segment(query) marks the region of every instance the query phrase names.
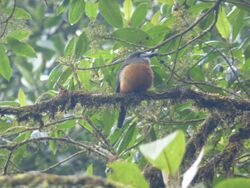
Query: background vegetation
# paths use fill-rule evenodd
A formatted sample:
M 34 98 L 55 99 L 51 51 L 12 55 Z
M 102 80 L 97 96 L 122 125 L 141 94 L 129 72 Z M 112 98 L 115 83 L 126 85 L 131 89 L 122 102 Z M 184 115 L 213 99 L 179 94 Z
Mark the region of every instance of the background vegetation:
M 250 165 L 250 104 L 248 100 L 250 93 L 250 4 L 248 0 L 124 0 L 63 0 L 59 1 L 51 0 L 38 1 L 30 0 L 0 0 L 0 166 L 2 173 L 0 185 L 5 186 L 23 185 L 51 187 L 53 184 L 65 186 L 76 186 L 85 185 L 109 187 L 121 187 L 128 186 L 137 187 L 192 186 L 207 187 L 249 187 Z M 128 55 L 137 50 L 158 53 L 150 62 L 154 73 L 154 85 L 150 94 L 124 96 L 114 94 L 116 78 L 120 65 Z M 115 129 L 120 101 L 126 102 L 129 107 L 126 123 L 122 129 Z

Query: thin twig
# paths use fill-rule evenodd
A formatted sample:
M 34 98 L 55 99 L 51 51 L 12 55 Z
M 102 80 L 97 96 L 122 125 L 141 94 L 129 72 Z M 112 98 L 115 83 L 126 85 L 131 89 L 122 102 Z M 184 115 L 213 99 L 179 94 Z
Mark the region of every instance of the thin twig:
M 42 173 L 49 171 L 54 168 L 55 168 L 68 161 L 81 154 L 86 152 L 85 148 L 84 150 L 79 151 L 62 160 L 55 164 L 45 169 L 40 171 L 40 172 L 44 172 Z

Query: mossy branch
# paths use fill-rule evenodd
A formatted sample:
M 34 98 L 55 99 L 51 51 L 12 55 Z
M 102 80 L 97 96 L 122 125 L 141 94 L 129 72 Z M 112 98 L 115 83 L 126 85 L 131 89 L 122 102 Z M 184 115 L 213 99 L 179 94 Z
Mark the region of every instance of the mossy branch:
M 163 100 L 168 99 L 182 101 L 188 100 L 192 100 L 197 107 L 202 108 L 209 109 L 207 110 L 216 109 L 222 111 L 231 112 L 250 111 L 250 101 L 244 100 L 240 100 L 222 96 L 211 94 L 194 91 L 190 89 L 175 88 L 159 93 L 149 92 L 141 94 L 104 94 L 86 93 L 82 91 L 63 91 L 57 96 L 49 100 L 44 101 L 36 104 L 20 107 L 0 106 L 0 116 L 8 115 L 12 115 L 16 116 L 19 121 L 29 119 L 27 118 L 32 118 L 39 121 L 45 113 L 53 116 L 56 112 L 61 111 L 73 109 L 77 104 L 81 104 L 83 106 L 94 107 L 98 107 L 106 105 L 116 105 L 122 102 L 128 105 L 135 104 L 143 100 Z
M 80 186 L 97 187 L 112 188 L 125 187 L 120 184 L 109 181 L 100 177 L 92 176 L 75 176 L 71 175 L 69 176 L 61 175 L 49 174 L 34 172 L 28 172 L 30 173 L 19 174 L 12 176 L 0 176 L 0 186 L 3 187 L 25 186 L 31 186 L 31 187 L 40 185 L 44 182 L 51 186 L 53 185 L 57 187 L 61 185 L 63 187 Z

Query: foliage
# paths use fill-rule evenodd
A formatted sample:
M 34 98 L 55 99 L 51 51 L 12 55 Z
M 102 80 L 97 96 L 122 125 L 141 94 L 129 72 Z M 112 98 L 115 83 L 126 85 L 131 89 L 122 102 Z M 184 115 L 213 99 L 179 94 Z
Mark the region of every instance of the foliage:
M 250 3 L 246 0 L 207 1 L 203 0 L 160 0 L 156 1 L 144 0 L 84 0 L 33 1 L 29 0 L 0 0 L 0 144 L 0 165 L 3 175 L 33 171 L 48 172 L 61 175 L 77 175 L 85 173 L 90 176 L 103 176 L 109 180 L 133 187 L 153 187 L 156 180 L 145 179 L 143 175 L 152 166 L 157 168 L 161 178 L 157 179 L 171 186 L 181 185 L 182 179 L 178 174 L 182 174 L 188 179 L 183 187 L 187 187 L 191 183 L 203 186 L 230 187 L 247 187 L 249 182 L 245 177 L 250 178 L 250 141 L 250 126 L 249 109 L 236 104 L 247 104 L 250 93 L 250 38 L 249 34 L 250 24 Z M 201 108 L 197 108 L 197 100 L 202 100 L 191 96 L 188 101 L 177 95 L 172 100 L 144 101 L 129 106 L 125 126 L 121 129 L 116 128 L 119 101 L 112 107 L 99 104 L 91 105 L 75 104 L 69 93 L 72 91 L 105 95 L 115 91 L 116 76 L 121 64 L 128 55 L 137 50 L 157 54 L 150 60 L 154 75 L 154 85 L 151 91 L 160 93 L 173 88 L 182 88 L 204 94 L 205 105 Z M 51 99 L 58 99 L 57 96 L 66 96 L 64 102 L 56 106 L 50 105 L 46 112 L 34 112 L 31 119 L 27 113 L 33 109 L 31 105 L 40 105 Z M 205 100 L 206 96 L 223 99 L 228 103 L 227 107 L 219 106 L 219 101 L 209 103 Z M 12 113 L 20 109 L 23 115 Z M 235 102 L 230 109 L 230 101 Z M 193 174 L 188 176 L 184 173 L 189 172 Z M 90 94 L 89 101 L 93 99 Z

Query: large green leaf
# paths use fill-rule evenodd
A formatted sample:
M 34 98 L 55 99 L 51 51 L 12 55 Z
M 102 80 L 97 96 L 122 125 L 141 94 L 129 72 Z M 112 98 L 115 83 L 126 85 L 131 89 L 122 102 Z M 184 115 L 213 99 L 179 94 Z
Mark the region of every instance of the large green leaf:
M 22 56 L 29 57 L 36 57 L 36 53 L 34 49 L 28 44 L 20 41 L 14 38 L 10 37 L 7 38 L 8 44 L 12 50 L 16 52 L 18 54 Z
M 136 165 L 132 163 L 120 162 L 113 162 L 115 163 L 111 163 L 109 166 L 112 170 L 112 171 L 109 175 L 108 173 L 108 178 L 114 181 L 120 182 L 126 185 L 128 185 L 134 188 L 149 188 L 149 186 L 145 178 L 140 171 L 140 170 Z
M 121 14 L 119 5 L 116 0 L 100 0 L 99 3 L 99 8 L 101 11 L 101 13 L 105 20 L 110 24 L 115 27 L 119 28 L 123 26 L 123 22 Z
M 84 10 L 84 1 L 82 0 L 70 0 L 69 11 L 68 15 L 68 19 L 69 23 L 73 25 L 78 22 L 83 14 Z
M 144 21 L 147 14 L 148 8 L 148 7 L 147 3 L 143 3 L 139 5 L 135 10 L 131 18 L 131 25 L 135 27 L 137 27 L 141 25 Z
M 219 32 L 224 39 L 229 39 L 231 28 L 230 23 L 227 17 L 224 7 L 222 7 L 219 13 L 218 19 L 216 25 L 216 26 Z
M 0 58 L 1 56 L 0 61 L 0 73 L 6 80 L 10 80 L 12 74 L 12 70 L 10 64 L 8 56 L 7 56 L 5 48 L 1 45 L 0 46 Z
M 228 179 L 221 182 L 216 185 L 215 188 L 249 188 L 250 186 L 250 179 L 248 178 L 231 178 L 233 179 Z
M 177 131 L 161 139 L 159 139 L 153 142 L 146 144 L 140 146 L 140 150 L 147 160 L 154 166 L 164 171 L 168 174 L 174 175 L 178 169 L 183 157 L 185 150 L 185 137 L 183 132 L 181 131 Z
M 145 32 L 139 29 L 131 28 L 123 28 L 115 31 L 112 35 L 114 37 L 118 39 L 122 42 L 129 45 L 130 43 L 142 45 L 149 45 L 149 44 L 151 41 L 151 37 Z

